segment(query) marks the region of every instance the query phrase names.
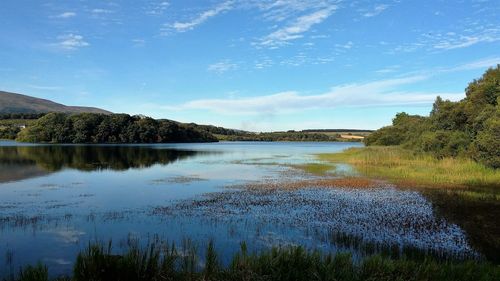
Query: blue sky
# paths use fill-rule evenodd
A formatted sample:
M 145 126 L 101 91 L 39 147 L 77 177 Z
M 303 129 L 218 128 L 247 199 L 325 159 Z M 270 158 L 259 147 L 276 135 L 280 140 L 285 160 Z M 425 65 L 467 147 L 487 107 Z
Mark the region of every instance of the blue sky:
M 489 67 L 500 63 L 500 0 L 448 1 L 417 1 L 241 0 L 193 1 L 189 0 L 141 1 L 49 1 L 1 0 L 0 8 L 0 89 L 53 100 L 64 104 L 94 106 L 117 112 L 148 115 L 154 117 L 258 131 L 318 128 L 358 128 L 375 129 L 390 123 L 395 113 L 403 111 L 415 114 L 427 115 L 437 94 L 452 100 L 462 99 L 467 82 L 478 77 Z

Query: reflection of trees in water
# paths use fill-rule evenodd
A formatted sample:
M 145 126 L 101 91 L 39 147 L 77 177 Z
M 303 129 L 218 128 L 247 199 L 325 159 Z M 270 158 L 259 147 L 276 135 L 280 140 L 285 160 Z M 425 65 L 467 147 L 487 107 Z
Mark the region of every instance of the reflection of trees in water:
M 206 152 L 168 149 L 157 149 L 149 147 L 133 146 L 22 146 L 16 147 L 0 147 L 0 165 L 5 167 L 16 166 L 18 170 L 21 165 L 27 167 L 36 165 L 46 171 L 51 172 L 59 171 L 64 168 L 71 168 L 85 171 L 102 170 L 106 169 L 117 170 L 125 170 L 149 167 L 155 164 L 160 164 L 165 165 L 200 154 L 206 154 L 210 152 Z
M 466 232 L 470 243 L 482 253 L 489 260 L 500 265 L 500 225 L 497 220 L 500 216 L 500 193 L 497 187 L 465 188 L 455 187 L 451 189 L 435 189 L 426 190 L 422 192 L 432 203 L 438 214 L 444 216 L 447 221 L 457 224 Z
M 50 173 L 42 169 L 35 165 L 34 161 L 28 161 L 30 160 L 26 161 L 21 161 L 20 160 L 21 164 L 17 164 L 12 161 L 8 165 L 0 161 L 0 183 L 20 180 L 42 176 L 46 175 Z

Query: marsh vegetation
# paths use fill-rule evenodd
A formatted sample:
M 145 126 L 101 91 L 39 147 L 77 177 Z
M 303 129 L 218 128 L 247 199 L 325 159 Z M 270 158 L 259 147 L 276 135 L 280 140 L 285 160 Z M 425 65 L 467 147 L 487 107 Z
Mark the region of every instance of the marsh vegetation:
M 110 280 L 150 281 L 159 280 L 319 280 L 340 280 L 344 281 L 373 280 L 498 280 L 500 276 L 500 268 L 490 264 L 471 261 L 463 262 L 444 262 L 433 259 L 418 261 L 407 259 L 392 259 L 378 255 L 355 261 L 349 253 L 326 254 L 316 251 L 309 251 L 301 247 L 275 247 L 259 253 L 248 252 L 247 243 L 241 243 L 240 249 L 226 266 L 220 262 L 214 241 L 209 241 L 202 254 L 188 240 L 179 248 L 174 244 L 164 243 L 160 241 L 141 247 L 135 242 L 124 252 L 118 254 L 112 250 L 112 243 L 105 244 L 101 243 L 90 244 L 78 254 L 71 276 L 66 276 L 50 279 L 47 267 L 42 264 L 24 267 L 17 273 L 12 275 L 7 279 L 12 281 L 85 280 L 105 281 Z

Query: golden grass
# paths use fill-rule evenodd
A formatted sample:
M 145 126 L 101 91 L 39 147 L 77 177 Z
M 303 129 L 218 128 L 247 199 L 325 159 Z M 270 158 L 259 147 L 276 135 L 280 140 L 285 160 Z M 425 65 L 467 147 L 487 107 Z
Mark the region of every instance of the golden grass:
M 340 137 L 346 139 L 352 139 L 363 140 L 364 138 L 364 136 L 349 135 L 347 134 L 341 134 Z
M 362 148 L 351 148 L 341 153 L 329 154 L 322 154 L 318 155 L 319 159 L 327 162 L 336 163 L 348 163 L 354 166 L 362 175 L 374 178 L 387 179 L 401 185 L 419 187 L 480 187 L 485 186 L 496 187 L 500 187 L 500 171 L 489 168 L 475 162 L 469 159 L 453 158 L 436 159 L 435 157 L 429 155 L 416 153 L 397 147 L 366 147 Z

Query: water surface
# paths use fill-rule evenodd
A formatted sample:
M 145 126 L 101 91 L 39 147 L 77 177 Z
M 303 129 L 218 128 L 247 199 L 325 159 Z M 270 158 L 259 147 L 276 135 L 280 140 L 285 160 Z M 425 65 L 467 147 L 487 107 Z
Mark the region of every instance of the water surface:
M 199 144 L 138 145 L 24 145 L 13 142 L 0 142 L 0 276 L 15 270 L 21 265 L 40 261 L 48 265 L 52 275 L 69 273 L 77 252 L 86 247 L 90 241 L 113 241 L 118 252 L 130 239 L 175 241 L 179 246 L 186 237 L 201 247 L 213 238 L 218 251 L 224 254 L 222 260 L 229 260 L 242 241 L 246 241 L 252 250 L 281 245 L 300 245 L 326 251 L 352 251 L 356 257 L 386 249 L 382 245 L 389 245 L 394 252 L 407 249 L 421 249 L 439 253 L 466 256 L 477 255 L 468 242 L 465 233 L 456 225 L 435 214 L 431 204 L 418 192 L 398 189 L 383 183 L 374 188 L 358 189 L 348 187 L 327 189 L 314 187 L 294 190 L 282 189 L 247 189 L 245 184 L 295 182 L 318 177 L 293 168 L 297 165 L 316 161 L 313 154 L 335 152 L 362 144 L 356 143 L 267 143 L 242 142 Z M 338 170 L 344 174 L 352 169 L 347 165 L 339 165 Z

